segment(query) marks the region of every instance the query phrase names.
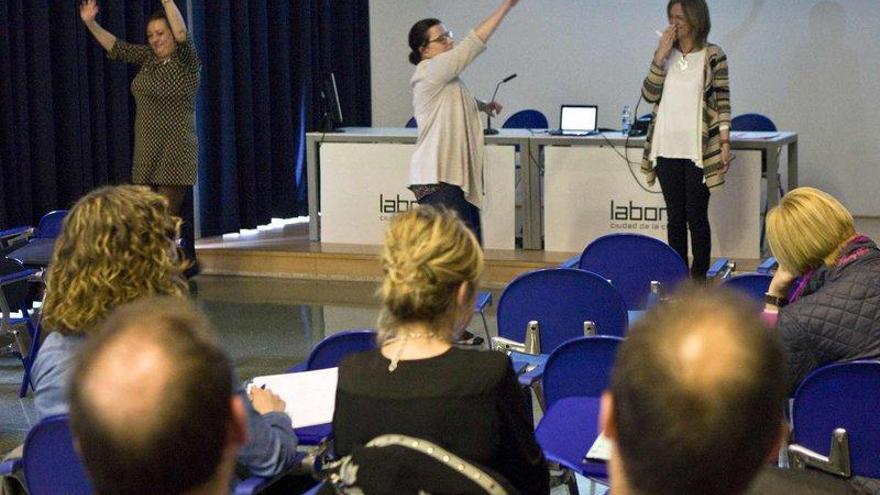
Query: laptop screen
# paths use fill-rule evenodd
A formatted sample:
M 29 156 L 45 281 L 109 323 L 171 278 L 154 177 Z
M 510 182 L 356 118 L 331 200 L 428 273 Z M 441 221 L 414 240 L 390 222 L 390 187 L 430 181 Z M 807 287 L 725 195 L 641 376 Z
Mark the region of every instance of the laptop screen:
M 562 105 L 560 115 L 560 130 L 565 131 L 584 131 L 588 132 L 597 130 L 597 106 L 593 105 Z

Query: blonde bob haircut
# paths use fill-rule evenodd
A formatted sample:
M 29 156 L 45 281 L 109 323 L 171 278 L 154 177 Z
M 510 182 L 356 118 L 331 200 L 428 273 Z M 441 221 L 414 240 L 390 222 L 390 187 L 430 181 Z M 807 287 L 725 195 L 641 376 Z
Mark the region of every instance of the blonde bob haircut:
M 166 198 L 144 186 L 123 185 L 96 189 L 80 199 L 68 213 L 56 243 L 53 257 L 48 269 L 45 301 L 43 307 L 43 321 L 46 328 L 66 334 L 90 334 L 117 307 L 144 297 L 163 295 L 182 296 L 189 292 L 182 273 L 188 265 L 175 242 L 181 220 L 171 215 Z
M 472 296 L 484 266 L 483 252 L 475 236 L 453 212 L 438 209 L 428 206 L 421 206 L 401 214 L 393 219 L 385 235 L 381 258 L 384 275 L 379 292 L 383 305 L 379 320 L 379 341 L 383 342 L 397 335 L 397 330 L 401 325 L 413 322 L 424 322 L 442 337 L 451 338 L 455 329 L 454 312 L 456 297 L 461 283 L 466 282 Z
M 825 264 L 833 264 L 845 242 L 856 234 L 852 215 L 840 202 L 830 195 L 818 189 L 807 187 L 801 187 L 791 191 L 782 198 L 779 204 L 768 213 L 766 220 L 767 238 L 771 251 L 782 267 L 798 275 Z

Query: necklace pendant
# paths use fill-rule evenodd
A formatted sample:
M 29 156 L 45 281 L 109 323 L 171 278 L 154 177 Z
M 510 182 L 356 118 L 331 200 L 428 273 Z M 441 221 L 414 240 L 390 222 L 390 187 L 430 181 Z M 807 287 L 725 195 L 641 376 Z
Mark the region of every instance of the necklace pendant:
M 684 55 L 682 55 L 678 62 L 679 66 L 681 70 L 687 70 L 688 66 L 688 62 Z

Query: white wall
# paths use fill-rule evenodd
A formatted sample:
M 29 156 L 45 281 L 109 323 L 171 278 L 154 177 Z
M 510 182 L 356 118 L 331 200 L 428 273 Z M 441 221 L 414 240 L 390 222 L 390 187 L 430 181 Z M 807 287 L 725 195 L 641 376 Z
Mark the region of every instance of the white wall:
M 880 218 L 880 142 L 872 131 L 880 112 L 880 81 L 877 66 L 880 61 L 880 0 L 708 0 L 714 25 L 709 38 L 729 54 L 733 113 L 759 112 L 770 116 L 781 130 L 797 131 L 800 136 L 800 184 L 819 187 L 842 199 L 855 215 Z M 555 127 L 560 103 L 598 103 L 600 127 L 619 127 L 621 106 L 635 103 L 657 41 L 655 30 L 665 27 L 665 0 L 522 0 L 490 41 L 489 48 L 463 75 L 473 94 L 487 99 L 499 79 L 516 72 L 519 77 L 503 87 L 498 97 L 507 107 L 506 115 L 521 108 L 536 108 L 544 112 Z M 422 17 L 440 17 L 459 40 L 498 5 L 495 0 L 370 0 L 373 126 L 403 126 L 412 113 L 408 81 L 413 69 L 407 62 L 407 36 L 410 25 Z M 638 114 L 649 111 L 643 103 Z

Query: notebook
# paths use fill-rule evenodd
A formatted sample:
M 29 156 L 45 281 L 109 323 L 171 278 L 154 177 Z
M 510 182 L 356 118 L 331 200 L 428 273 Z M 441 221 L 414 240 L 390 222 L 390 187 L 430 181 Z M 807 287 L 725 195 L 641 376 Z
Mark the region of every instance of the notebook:
M 597 133 L 597 119 L 598 107 L 595 105 L 562 105 L 560 112 L 560 120 L 559 129 L 549 131 L 551 135 L 572 136 L 585 136 Z

